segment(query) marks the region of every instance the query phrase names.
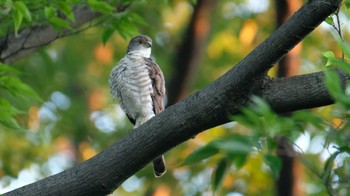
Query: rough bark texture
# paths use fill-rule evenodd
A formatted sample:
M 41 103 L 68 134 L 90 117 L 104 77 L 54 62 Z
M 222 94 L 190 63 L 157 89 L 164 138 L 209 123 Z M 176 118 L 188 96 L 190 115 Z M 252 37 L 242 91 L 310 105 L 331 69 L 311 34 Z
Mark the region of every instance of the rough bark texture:
M 4 195 L 104 195 L 110 193 L 123 182 L 155 158 L 206 129 L 225 123 L 229 121 L 228 115 L 239 113 L 239 108 L 249 103 L 249 97 L 254 93 L 262 95 L 277 112 L 288 112 L 303 108 L 315 107 L 333 103 L 322 81 L 322 72 L 308 75 L 289 78 L 267 79 L 264 74 L 284 55 L 317 26 L 329 15 L 333 13 L 340 4 L 340 0 L 312 0 L 304 6 L 283 25 L 232 69 L 210 85 L 167 109 L 127 135 L 101 153 L 73 168 L 64 171 L 60 173 L 10 192 Z M 348 80 L 348 77 L 342 77 L 343 80 Z M 317 100 L 310 102 L 313 98 Z

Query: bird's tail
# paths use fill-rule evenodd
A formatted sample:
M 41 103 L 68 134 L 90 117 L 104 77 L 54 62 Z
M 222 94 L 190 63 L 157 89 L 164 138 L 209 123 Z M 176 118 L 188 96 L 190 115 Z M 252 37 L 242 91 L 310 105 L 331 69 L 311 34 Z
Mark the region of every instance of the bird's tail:
M 164 155 L 160 156 L 153 160 L 153 164 L 154 172 L 155 177 L 161 177 L 166 171 L 164 156 L 162 156 Z

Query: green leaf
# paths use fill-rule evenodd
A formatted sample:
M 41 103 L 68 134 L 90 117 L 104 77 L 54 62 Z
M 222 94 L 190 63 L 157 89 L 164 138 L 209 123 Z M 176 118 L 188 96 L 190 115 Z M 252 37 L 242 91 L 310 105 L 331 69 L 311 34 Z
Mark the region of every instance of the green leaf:
M 21 96 L 19 97 L 29 98 L 27 97 L 33 98 L 37 100 L 40 100 L 39 96 L 38 96 L 34 90 L 27 85 L 25 84 L 17 78 L 16 77 L 2 76 L 4 77 L 0 77 L 0 89 L 1 87 L 3 88 L 7 90 L 8 90 L 8 92 L 15 96 Z
M 243 115 L 233 116 L 232 118 L 239 123 L 243 124 L 244 125 L 251 128 L 252 127 L 261 127 L 260 121 L 259 119 L 259 115 L 255 114 L 257 113 L 252 110 L 253 109 L 248 108 L 244 108 L 241 110 L 242 114 Z
M 348 43 L 344 41 L 340 38 L 339 37 L 335 37 L 335 38 L 337 42 L 337 43 L 341 49 L 347 57 L 350 57 L 350 47 L 349 43 Z M 342 60 L 338 60 L 344 62 L 348 64 L 348 63 Z
M 342 60 L 337 60 L 337 66 L 339 67 L 344 71 L 350 74 L 350 64 L 349 63 Z
M 2 124 L 2 125 L 11 129 L 20 129 L 21 127 L 14 118 L 4 119 L 5 118 L 1 119 L 0 120 L 0 124 Z
M 70 4 L 66 3 L 68 2 L 62 1 L 58 1 L 60 2 L 56 2 L 56 5 L 61 12 L 63 12 L 66 17 L 72 21 L 75 21 L 75 17 L 71 7 Z
M 30 11 L 28 9 L 26 5 L 21 1 L 16 1 L 14 4 L 14 8 L 23 15 L 26 20 L 26 21 L 30 22 L 32 20 Z
M 350 2 L 348 1 L 346 1 L 345 4 L 346 9 L 349 9 L 350 7 Z
M 16 11 L 15 9 L 13 13 L 12 11 L 12 17 L 14 21 L 14 27 L 15 33 L 17 36 L 17 33 L 22 23 L 23 19 L 23 13 L 16 9 Z
M 263 115 L 271 113 L 272 111 L 270 107 L 267 102 L 263 99 L 257 96 L 254 96 L 250 99 L 252 100 L 254 104 L 253 108 L 258 114 Z
M 122 18 L 114 24 L 115 29 L 117 30 L 119 34 L 125 38 L 133 36 L 134 34 L 138 32 L 138 31 L 135 25 L 129 21 L 128 22 L 127 18 Z
M 126 39 L 127 38 L 133 36 L 138 33 L 138 29 L 136 25 L 136 23 L 145 23 L 142 18 L 137 15 L 138 14 L 128 13 L 116 13 L 118 14 L 114 14 L 112 19 L 110 20 L 108 24 L 105 25 L 109 26 L 107 27 L 114 30 L 118 32 L 122 37 Z
M 333 17 L 332 16 L 328 16 L 325 20 L 326 23 L 330 25 L 333 25 L 334 24 Z
M 322 173 L 321 177 L 323 181 L 329 183 L 326 181 L 328 181 L 330 177 L 333 170 L 333 164 L 335 159 L 341 152 L 342 151 L 337 151 L 334 153 L 328 158 L 324 167 L 323 173 Z
M 109 39 L 113 34 L 115 30 L 113 29 L 104 29 L 102 33 L 102 41 L 104 45 L 106 44 Z
M 337 102 L 347 106 L 350 106 L 350 100 L 346 94 L 345 93 L 341 86 L 340 79 L 337 73 L 333 71 L 329 70 L 325 71 L 326 80 L 325 81 L 327 87 L 329 91 L 332 96 Z
M 327 51 L 323 53 L 322 56 L 324 56 L 327 60 L 325 67 L 326 65 L 326 67 L 334 64 L 333 62 L 336 58 L 335 59 L 335 54 L 331 51 Z
M 341 94 L 342 92 L 342 90 L 340 84 L 340 79 L 338 75 L 333 71 L 327 70 L 326 72 L 325 70 L 326 81 L 325 81 L 328 88 L 331 94 L 335 97 L 337 97 L 337 94 Z
M 335 54 L 331 51 L 327 51 L 321 54 L 328 59 L 334 59 L 335 58 Z
M 272 155 L 265 155 L 263 158 L 265 162 L 270 168 L 273 175 L 276 180 L 279 176 L 282 164 L 282 163 L 279 157 Z
M 235 121 L 240 124 L 245 126 L 250 127 L 254 126 L 254 123 L 248 118 L 243 115 L 236 115 L 232 117 L 232 120 Z
M 145 25 L 147 24 L 145 20 L 140 16 L 134 12 L 131 12 L 127 14 L 127 16 L 130 22 L 134 22 Z
M 2 75 L 9 74 L 17 74 L 21 73 L 21 72 L 14 68 L 5 64 L 1 63 L 0 64 L 0 78 Z
M 324 129 L 324 124 L 323 119 L 319 116 L 311 112 L 305 111 L 297 111 L 292 113 L 292 118 L 297 121 L 307 122 L 311 124 L 317 128 L 321 130 Z
M 72 29 L 72 27 L 71 27 L 69 22 L 60 18 L 59 18 L 55 16 L 53 17 L 52 17 L 49 19 L 50 25 L 51 23 L 56 30 L 67 29 Z
M 245 136 L 238 135 L 234 135 L 227 138 L 224 138 L 216 140 L 211 143 L 211 145 L 220 150 L 224 151 L 232 156 L 237 155 L 245 155 L 250 153 L 252 145 L 250 138 L 249 138 Z
M 103 1 L 93 0 L 88 0 L 87 2 L 90 7 L 94 10 L 100 12 L 104 14 L 109 14 L 113 12 L 114 10 L 115 12 L 115 8 L 107 3 Z
M 220 189 L 224 180 L 227 175 L 231 165 L 231 162 L 226 158 L 222 158 L 219 162 L 216 168 L 213 173 L 212 178 L 212 189 L 214 193 L 219 189 Z
M 55 8 L 51 7 L 45 7 L 45 15 L 50 24 L 57 30 L 68 29 L 72 29 L 72 28 L 69 22 L 56 16 L 56 12 Z
M 238 170 L 243 167 L 246 162 L 247 158 L 248 158 L 248 154 L 236 154 L 233 156 L 229 156 L 231 155 L 227 156 L 231 159 L 229 160 L 232 160 L 234 165 L 235 165 L 237 170 Z
M 51 7 L 46 7 L 44 8 L 45 16 L 48 20 L 49 19 L 55 16 L 56 14 L 56 13 L 53 7 L 49 6 Z
M 209 144 L 206 145 L 197 149 L 188 156 L 187 156 L 182 164 L 183 165 L 188 165 L 196 163 L 208 158 L 211 157 L 219 152 L 219 150 L 213 146 Z
M 6 99 L 0 98 L 0 124 L 1 124 L 6 127 L 14 129 L 19 129 L 20 127 L 14 117 L 13 117 L 14 115 L 22 113 L 23 112 L 21 112 L 12 106 L 11 105 Z

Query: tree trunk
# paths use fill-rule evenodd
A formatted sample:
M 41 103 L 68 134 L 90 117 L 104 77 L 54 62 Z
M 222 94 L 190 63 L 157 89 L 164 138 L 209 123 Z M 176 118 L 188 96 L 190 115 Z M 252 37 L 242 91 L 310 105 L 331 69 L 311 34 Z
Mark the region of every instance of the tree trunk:
M 216 0 L 199 0 L 197 3 L 189 25 L 185 34 L 184 38 L 176 56 L 174 60 L 174 65 L 175 69 L 172 75 L 172 77 L 167 88 L 168 89 L 168 106 L 172 105 L 176 103 L 186 97 L 187 97 L 192 87 L 197 75 L 198 66 L 203 53 L 204 47 L 211 27 L 210 22 L 210 15 L 217 2 Z
M 277 181 L 277 195 L 284 196 L 302 196 L 303 194 L 302 188 L 299 186 L 302 181 L 302 174 L 299 170 L 303 169 L 300 164 L 294 156 L 294 153 L 285 153 L 287 152 L 286 148 L 293 149 L 293 148 L 287 138 L 283 137 L 277 140 L 278 144 L 277 153 L 282 161 L 282 165 L 279 177 Z M 277 73 L 277 77 L 289 77 L 293 76 L 298 75 L 299 71 L 300 63 L 300 55 L 302 44 L 301 42 L 293 48 L 290 52 L 279 61 Z M 289 19 L 291 15 L 299 9 L 302 5 L 301 0 L 276 0 L 277 23 L 277 27 L 281 26 L 285 22 Z M 287 116 L 290 114 L 282 114 Z

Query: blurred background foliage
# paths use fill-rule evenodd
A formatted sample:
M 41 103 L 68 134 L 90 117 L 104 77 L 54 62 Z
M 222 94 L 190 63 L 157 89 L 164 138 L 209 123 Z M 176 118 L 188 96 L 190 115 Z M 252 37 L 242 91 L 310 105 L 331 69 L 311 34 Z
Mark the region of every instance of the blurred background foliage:
M 72 10 L 74 6 L 88 6 L 97 11 L 102 12 L 103 16 L 87 25 L 93 27 L 60 39 L 8 65 L 0 64 L 0 142 L 0 194 L 62 171 L 90 158 L 130 132 L 132 127 L 117 102 L 113 101 L 109 93 L 108 77 L 112 68 L 125 54 L 129 38 L 139 33 L 146 34 L 154 39 L 153 55 L 169 83 L 176 66 L 175 61 L 198 1 L 181 0 L 165 1 L 147 1 L 49 0 L 30 1 L 4 0 L 0 2 L 0 36 L 21 31 L 34 25 L 51 25 L 58 31 L 71 27 L 69 22 L 75 20 Z M 340 91 L 337 76 L 329 71 L 327 83 L 338 104 L 293 113 L 290 117 L 281 117 L 273 113 L 263 100 L 254 97 L 254 109 L 245 108 L 242 115 L 233 117 L 236 122 L 213 128 L 178 146 L 165 154 L 168 172 L 164 177 L 157 179 L 153 176 L 152 167 L 148 166 L 126 181 L 114 194 L 119 195 L 196 195 L 216 193 L 220 195 L 275 195 L 275 181 L 279 175 L 281 161 L 276 155 L 276 136 L 285 135 L 295 148 L 300 165 L 298 171 L 302 176 L 300 195 L 327 195 L 332 192 L 341 195 L 349 195 L 350 173 L 349 143 L 349 104 L 346 100 L 350 90 Z M 226 72 L 273 32 L 276 27 L 276 6 L 273 0 L 224 0 L 216 2 L 207 16 L 195 26 L 200 35 L 207 30 L 197 70 L 193 75 L 193 83 L 189 92 L 197 91 L 209 84 Z M 332 26 L 334 18 L 323 23 L 302 42 L 300 74 L 323 70 L 336 64 L 344 51 L 349 56 L 349 52 L 344 45 L 338 45 L 336 31 Z M 344 41 L 349 39 L 349 13 L 346 0 L 339 13 Z M 118 2 L 129 6 L 124 12 L 116 12 L 114 5 Z M 274 77 L 276 73 L 275 67 L 269 74 Z

